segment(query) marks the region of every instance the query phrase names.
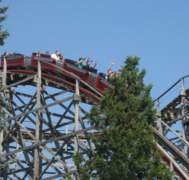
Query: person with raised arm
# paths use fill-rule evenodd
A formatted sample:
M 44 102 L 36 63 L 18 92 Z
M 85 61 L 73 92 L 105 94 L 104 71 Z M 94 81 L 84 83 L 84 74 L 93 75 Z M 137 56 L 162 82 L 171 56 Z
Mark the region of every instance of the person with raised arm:
M 91 62 L 89 57 L 87 60 L 86 66 L 90 67 L 90 65 L 93 61 L 92 59 Z M 93 66 L 90 68 L 95 68 L 98 62 L 97 60 L 94 65 L 95 66 Z
M 102 76 L 103 79 L 107 81 L 109 81 L 109 79 L 112 75 L 112 71 L 111 68 L 114 63 L 114 61 L 113 61 L 108 69 L 107 73 L 103 73 Z
M 90 60 L 90 58 L 88 58 L 86 63 L 86 67 L 87 65 L 89 67 L 91 63 Z M 91 59 L 91 61 L 92 61 L 92 60 Z
M 36 57 L 41 57 L 42 52 L 40 50 L 36 55 Z
M 113 64 L 114 66 L 114 61 L 113 61 L 110 66 L 108 70 L 110 70 L 112 66 Z
M 76 63 L 75 64 L 78 68 L 82 69 L 83 66 L 85 66 L 87 65 L 82 62 L 85 61 L 86 57 L 84 58 L 79 58 L 79 61 Z
M 55 61 L 59 60 L 59 56 L 60 52 L 58 51 L 56 51 L 54 55 L 53 53 L 51 56 L 51 59 L 55 60 Z

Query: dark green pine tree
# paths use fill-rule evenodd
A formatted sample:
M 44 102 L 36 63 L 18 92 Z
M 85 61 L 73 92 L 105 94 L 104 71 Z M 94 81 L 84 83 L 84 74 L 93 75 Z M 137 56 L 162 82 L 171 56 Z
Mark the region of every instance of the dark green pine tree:
M 154 104 L 150 96 L 150 92 L 152 88 L 152 84 L 146 86 L 143 81 L 146 71 L 143 69 L 140 73 L 138 67 L 140 57 L 127 57 L 123 68 L 119 76 L 115 76 L 109 81 L 115 86 L 112 94 L 110 90 L 106 90 L 104 95 L 101 99 L 100 106 L 93 106 L 87 115 L 90 125 L 95 126 L 98 131 L 101 132 L 98 136 L 91 134 L 89 136 L 95 146 L 95 150 L 94 154 L 91 152 L 88 159 L 84 159 L 83 155 L 80 152 L 73 156 L 74 161 L 77 167 L 79 174 L 81 180 L 88 180 L 91 174 L 92 179 L 109 180 L 134 180 L 136 179 L 141 180 L 145 179 L 146 180 L 154 179 L 161 180 L 171 180 L 173 174 L 166 165 L 161 163 L 162 154 L 154 149 L 156 142 L 155 142 L 152 129 L 147 125 L 153 125 L 156 119 L 155 116 L 156 110 L 153 108 Z
M 0 25 L 0 44 L 1 46 L 5 44 L 4 39 L 6 39 L 9 35 L 10 37 L 10 32 L 9 34 L 8 30 L 2 31 L 2 25 Z M 7 10 L 9 7 L 9 5 L 8 5 L 4 7 L 0 7 L 0 14 L 4 14 Z M 6 19 L 8 15 L 3 15 L 5 16 L 0 16 L 0 23 L 1 23 Z M 3 1 L 1 0 L 0 0 L 1 3 Z

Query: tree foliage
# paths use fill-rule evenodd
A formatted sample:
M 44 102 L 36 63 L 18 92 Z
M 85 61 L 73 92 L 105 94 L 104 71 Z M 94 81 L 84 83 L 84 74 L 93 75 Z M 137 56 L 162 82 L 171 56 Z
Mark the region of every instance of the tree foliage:
M 9 34 L 8 30 L 6 30 L 2 31 L 2 25 L 0 25 L 0 44 L 1 46 L 5 44 L 4 39 L 6 39 L 9 35 L 10 37 L 10 32 Z M 2 7 L 0 7 L 0 14 L 5 14 L 5 13 L 9 7 L 9 5 Z M 0 16 L 0 23 L 1 23 L 6 20 L 6 19 L 8 15 L 2 15 L 4 16 Z M 0 0 L 1 3 L 3 1 L 1 0 Z
M 9 167 L 9 163 L 6 159 L 2 158 L 0 158 L 0 177 L 4 176 L 2 175 L 6 173 Z
M 74 161 L 77 167 L 79 174 L 81 180 L 88 180 L 90 175 L 94 179 L 98 178 L 105 180 L 117 179 L 121 180 L 148 179 L 152 179 L 165 180 L 172 179 L 172 173 L 166 165 L 161 163 L 162 154 L 155 150 L 154 149 L 156 142 L 155 142 L 152 129 L 147 125 L 153 125 L 156 119 L 155 116 L 156 110 L 153 108 L 154 104 L 150 96 L 150 92 L 152 88 L 152 83 L 146 86 L 144 83 L 144 78 L 146 73 L 146 69 L 139 72 L 138 66 L 140 57 L 126 57 L 126 60 L 122 70 L 119 76 L 115 76 L 110 80 L 114 87 L 113 92 L 106 90 L 104 95 L 101 99 L 100 106 L 92 106 L 90 113 L 87 113 L 90 125 L 95 126 L 97 131 L 101 132 L 98 136 L 90 133 L 89 137 L 95 145 L 95 152 L 90 152 L 88 159 L 84 159 L 83 155 L 79 152 L 73 156 Z

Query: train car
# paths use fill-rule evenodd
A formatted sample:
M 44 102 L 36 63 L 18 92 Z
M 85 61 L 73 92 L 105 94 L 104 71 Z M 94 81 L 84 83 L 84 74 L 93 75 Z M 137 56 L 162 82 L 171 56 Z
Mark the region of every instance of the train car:
M 68 59 L 65 59 L 65 61 L 63 65 L 63 69 L 69 72 L 70 73 L 72 73 L 81 78 L 84 82 L 89 83 L 90 77 L 90 72 L 86 70 L 82 69 L 79 68 L 75 66 L 75 64 L 76 62 L 72 60 Z M 63 71 L 61 72 L 64 73 L 68 75 L 70 75 Z
M 75 64 L 78 62 L 69 59 L 65 59 L 65 63 L 66 62 L 62 68 L 68 71 L 73 73 L 78 76 L 84 81 L 90 85 L 94 87 L 102 92 L 106 89 L 105 88 L 113 89 L 113 86 L 109 83 L 103 79 L 97 74 L 97 70 L 93 68 L 87 66 L 83 66 L 82 69 L 76 67 Z
M 43 54 L 39 57 L 36 56 L 36 53 L 33 53 L 31 57 L 31 64 L 30 66 L 34 68 L 37 68 L 38 66 L 38 61 L 41 60 L 41 68 L 45 70 L 54 71 L 56 71 L 56 67 L 55 67 L 56 65 L 56 61 L 52 59 L 51 60 L 51 56 L 45 55 L 43 55 Z M 48 64 L 42 61 L 45 61 L 49 63 L 50 63 L 50 64 Z M 51 64 L 52 64 L 53 65 L 49 65 Z M 54 65 L 55 65 L 55 66 L 51 66 Z
M 7 69 L 17 69 L 24 68 L 28 68 L 31 63 L 31 58 L 27 56 L 25 56 L 21 54 L 17 54 L 19 53 L 16 54 L 7 56 L 8 57 L 1 57 L 1 69 L 3 69 L 4 63 L 4 58 L 8 59 L 7 60 Z
M 103 79 L 99 76 L 97 78 L 95 87 L 102 92 L 104 92 L 105 88 L 107 88 L 113 90 L 113 85 Z
M 50 56 L 41 54 L 41 57 L 37 57 L 35 52 L 33 53 L 31 57 L 25 56 L 21 54 L 18 54 L 10 55 L 6 57 L 7 61 L 7 69 L 24 69 L 37 71 L 38 65 L 38 61 L 42 60 L 41 61 L 41 64 L 42 72 L 47 73 L 51 73 L 57 75 L 62 78 L 62 77 L 71 82 L 75 82 L 75 75 L 80 78 L 86 83 L 90 85 L 101 92 L 103 92 L 106 88 L 113 89 L 113 86 L 109 83 L 100 77 L 97 73 L 97 69 L 92 68 L 87 66 L 83 66 L 82 70 L 76 66 L 76 61 L 71 60 L 69 59 L 65 59 L 65 62 L 52 60 Z M 4 57 L 1 57 L 1 69 L 3 69 L 4 63 Z

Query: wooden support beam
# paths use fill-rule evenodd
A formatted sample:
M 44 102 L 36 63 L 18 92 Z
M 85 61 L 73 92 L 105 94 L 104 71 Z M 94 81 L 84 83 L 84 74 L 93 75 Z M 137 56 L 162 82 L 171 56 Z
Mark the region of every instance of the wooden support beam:
M 34 150 L 34 180 L 36 180 L 38 178 L 39 174 L 39 147 L 36 147 Z M 41 107 L 40 106 L 40 102 L 41 90 L 41 63 L 42 62 L 38 61 L 38 74 L 37 89 L 37 108 Z M 39 111 L 36 111 L 36 127 L 35 136 L 35 140 L 37 140 L 36 143 L 39 141 Z
M 26 161 L 27 162 L 28 162 L 30 173 L 31 178 L 33 173 L 32 172 L 32 168 L 33 168 L 30 163 L 31 163 L 30 160 L 30 159 L 27 152 L 25 151 L 23 151 Z M 25 146 L 22 134 L 19 128 L 18 133 L 19 141 L 23 149 L 24 147 L 25 149 Z
M 24 113 L 26 111 L 31 103 L 35 97 L 37 93 L 37 91 L 36 91 L 33 96 L 30 100 L 29 102 L 23 111 Z M 13 124 L 13 126 L 10 130 L 6 135 L 3 140 L 2 145 L 4 143 L 9 135 L 13 130 L 16 126 L 16 122 L 14 126 Z M 4 112 L 7 113 L 11 118 L 11 115 L 8 111 Z M 24 117 L 21 121 L 21 124 L 23 122 L 25 118 Z M 19 122 L 22 116 L 19 118 L 18 119 Z M 4 109 L 3 109 L 1 110 L 6 110 Z
M 52 135 L 53 138 L 57 136 L 58 135 L 60 135 L 60 133 L 55 129 L 53 125 L 52 120 L 49 114 L 48 108 L 45 108 L 45 109 L 47 113 L 47 117 L 49 122 L 48 123 L 49 127 L 51 131 Z M 53 142 L 55 143 L 57 149 L 60 148 L 59 142 L 57 141 Z M 63 154 L 60 154 L 61 159 L 65 164 L 65 160 Z M 43 96 L 41 96 L 43 105 L 46 105 L 46 103 Z M 67 172 L 67 167 L 66 170 Z
M 28 114 L 34 112 L 41 110 L 47 107 L 53 106 L 57 104 L 59 104 L 63 102 L 65 102 L 74 98 L 71 96 L 69 97 L 64 99 L 50 104 L 46 105 L 47 106 L 42 106 L 40 107 L 26 112 L 18 115 L 14 117 L 11 117 L 5 120 L 5 122 L 7 122 L 11 120 L 16 119 L 23 116 Z
M 50 94 L 51 97 L 48 96 L 43 99 L 47 100 L 50 99 L 52 97 L 57 96 L 66 92 L 68 91 L 62 91 L 51 95 Z M 35 101 L 31 103 L 31 105 L 36 104 L 36 101 Z M 19 107 L 21 108 L 21 109 L 25 107 L 24 105 Z M 43 90 L 45 93 L 46 95 L 46 92 L 47 91 Z M 15 108 L 14 111 L 19 109 Z M 27 94 L 24 94 L 24 97 L 26 95 L 27 97 Z M 29 98 L 29 95 L 28 96 Z M 31 95 L 31 97 L 32 97 L 32 96 Z M 36 99 L 36 98 L 35 97 L 35 99 Z M 56 99 L 56 101 L 57 101 L 57 100 Z
M 43 171 L 39 176 L 38 180 L 40 180 L 41 179 L 43 175 L 46 171 L 50 165 L 51 165 L 55 158 L 53 157 L 49 163 L 48 164 Z M 66 138 L 65 142 L 60 146 L 55 155 L 57 155 L 55 156 L 59 155 L 59 153 L 60 153 L 62 149 L 68 141 L 69 140 L 69 136 L 68 138 Z
M 69 110 L 71 106 L 73 103 L 73 102 L 72 100 L 68 107 L 65 111 L 60 119 L 56 125 L 55 128 L 57 128 L 65 116 Z M 74 116 L 74 113 L 73 114 Z M 73 118 L 73 120 L 74 120 L 74 119 Z
M 74 136 L 74 135 L 82 133 L 86 131 L 89 131 L 93 129 L 96 129 L 96 127 L 94 126 L 90 127 L 85 129 L 79 130 L 76 132 L 70 133 L 65 135 L 59 136 L 55 138 L 50 139 L 43 142 L 40 142 L 36 144 L 29 146 L 28 146 L 24 148 L 13 151 L 10 152 L 5 154 L 1 154 L 0 157 L 5 157 L 11 154 L 12 154 L 26 150 L 30 149 L 34 149 L 34 148 L 39 146 L 43 146 L 48 143 L 54 142 L 56 140 L 62 140 L 68 137 Z M 99 125 L 99 127 L 101 126 L 103 125 Z
M 38 74 L 34 75 L 30 77 L 29 77 L 17 82 L 7 86 L 4 87 L 0 90 L 2 91 L 11 87 L 13 87 L 17 85 L 21 85 L 22 83 L 32 79 L 37 76 L 37 75 Z

